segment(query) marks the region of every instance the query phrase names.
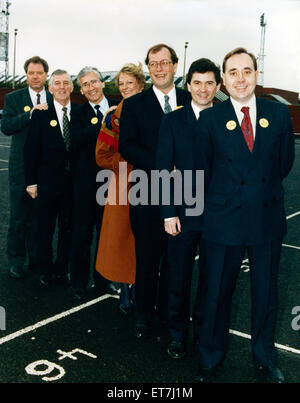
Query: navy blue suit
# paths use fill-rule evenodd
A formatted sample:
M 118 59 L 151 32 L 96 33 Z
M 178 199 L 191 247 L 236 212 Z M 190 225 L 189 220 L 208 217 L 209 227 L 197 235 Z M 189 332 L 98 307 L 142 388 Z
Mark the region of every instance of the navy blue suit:
M 274 364 L 276 360 L 274 344 L 274 337 L 277 307 L 277 273 L 279 264 L 282 239 L 286 231 L 283 180 L 291 170 L 294 158 L 294 135 L 288 108 L 281 104 L 262 99 L 256 98 L 257 112 L 256 133 L 253 151 L 248 150 L 231 101 L 227 100 L 202 113 L 199 120 L 195 152 L 201 149 L 201 142 L 205 142 L 207 157 L 210 163 L 211 175 L 205 200 L 203 232 L 206 265 L 205 280 L 208 292 L 203 297 L 203 304 L 197 308 L 196 327 L 199 340 L 200 362 L 203 367 L 216 366 L 224 356 L 228 345 L 231 300 L 242 260 L 247 249 L 250 265 L 252 308 L 251 321 L 251 344 L 255 363 L 267 367 Z M 228 126 L 229 120 L 236 123 Z
M 176 165 L 176 173 L 180 172 L 182 180 L 182 204 L 177 205 L 174 199 L 174 187 L 170 188 L 170 203 L 162 204 L 162 193 L 160 208 L 162 218 L 179 217 L 182 232 L 175 236 L 168 235 L 168 330 L 172 340 L 183 342 L 187 339 L 190 315 L 190 298 L 191 282 L 197 247 L 200 247 L 203 220 L 201 214 L 194 216 L 187 216 L 187 209 L 196 208 L 186 203 L 186 191 L 195 197 L 194 158 L 194 149 L 196 117 L 190 103 L 186 106 L 164 116 L 161 123 L 157 154 L 157 169 L 162 170 L 173 171 Z M 198 165 L 202 164 L 202 169 L 208 175 L 208 167 L 205 153 L 202 147 L 197 155 Z M 185 182 L 187 170 L 193 174 L 193 181 L 188 188 Z
M 96 181 L 96 176 L 100 168 L 97 166 L 95 158 L 95 151 L 97 139 L 101 126 L 101 118 L 95 119 L 96 116 L 94 108 L 87 102 L 80 107 L 80 111 L 71 122 L 75 158 L 74 165 L 74 188 L 73 197 L 74 211 L 72 241 L 71 266 L 71 283 L 74 288 L 85 288 L 88 283 L 90 271 L 90 251 L 93 239 L 94 229 L 96 229 L 96 242 L 98 245 L 104 207 L 97 204 L 96 199 L 96 192 L 99 185 Z M 94 269 L 94 276 L 95 286 L 101 290 L 109 283 Z M 109 107 L 118 103 L 116 101 L 108 99 Z M 94 261 L 92 266 L 95 267 Z
M 51 276 L 53 271 L 59 276 L 63 276 L 67 274 L 69 260 L 71 239 L 72 221 L 72 204 L 73 170 L 74 155 L 73 148 L 68 152 L 65 145 L 53 102 L 48 104 L 48 110 L 35 110 L 32 115 L 25 147 L 24 159 L 25 165 L 25 186 L 38 184 L 38 232 L 37 255 L 37 264 L 43 275 Z M 56 259 L 54 267 L 52 267 L 52 241 L 56 223 L 56 219 L 58 219 L 58 239 Z M 71 121 L 78 111 L 79 105 L 71 103 Z
M 166 319 L 166 292 L 165 288 L 166 262 L 167 237 L 164 231 L 160 216 L 159 205 L 150 205 L 151 195 L 150 171 L 156 168 L 156 155 L 160 123 L 164 113 L 152 87 L 136 95 L 124 100 L 120 124 L 119 151 L 123 158 L 133 165 L 134 169 L 142 169 L 148 176 L 149 205 L 130 205 L 130 220 L 135 239 L 136 261 L 136 281 L 135 285 L 136 301 L 136 322 L 147 322 L 151 319 L 158 294 L 158 301 L 159 313 L 162 319 Z M 177 105 L 184 105 L 190 101 L 190 93 L 176 88 Z M 164 262 L 160 270 L 159 292 L 157 295 L 158 275 L 160 262 Z

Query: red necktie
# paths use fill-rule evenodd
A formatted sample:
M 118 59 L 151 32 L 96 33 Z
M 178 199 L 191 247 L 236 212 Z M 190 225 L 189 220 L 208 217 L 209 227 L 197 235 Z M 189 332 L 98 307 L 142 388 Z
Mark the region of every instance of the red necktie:
M 241 110 L 244 114 L 244 117 L 241 124 L 241 128 L 243 133 L 244 138 L 248 147 L 251 153 L 253 149 L 254 141 L 253 130 L 249 113 L 249 107 L 242 107 Z

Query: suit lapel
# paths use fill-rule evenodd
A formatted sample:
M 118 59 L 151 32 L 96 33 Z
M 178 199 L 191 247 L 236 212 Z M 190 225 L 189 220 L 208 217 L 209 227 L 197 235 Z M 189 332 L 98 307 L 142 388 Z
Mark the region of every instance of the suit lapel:
M 50 103 L 48 107 L 48 113 L 47 120 L 46 124 L 49 125 L 50 129 L 49 129 L 54 139 L 56 138 L 58 143 L 61 143 L 65 148 L 65 146 L 60 126 L 59 122 L 54 105 L 53 103 Z
M 164 114 L 164 113 L 158 100 L 153 90 L 153 86 L 152 86 L 147 90 L 145 92 L 145 98 L 147 106 L 146 111 L 149 110 L 153 110 L 153 114 L 159 118 L 157 119 L 161 119 L 161 118 Z

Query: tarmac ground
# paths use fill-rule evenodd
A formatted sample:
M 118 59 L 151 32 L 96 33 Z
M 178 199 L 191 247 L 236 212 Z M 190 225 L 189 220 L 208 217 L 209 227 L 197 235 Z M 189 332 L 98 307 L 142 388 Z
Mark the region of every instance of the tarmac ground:
M 167 355 L 166 350 L 169 340 L 166 328 L 157 326 L 147 339 L 135 339 L 133 332 L 134 327 L 133 317 L 123 317 L 118 309 L 118 296 L 91 294 L 89 299 L 83 303 L 75 303 L 65 286 L 55 286 L 45 290 L 40 288 L 38 282 L 39 274 L 28 270 L 23 280 L 9 277 L 6 253 L 6 238 L 9 212 L 8 197 L 8 166 L 10 138 L 0 135 L 0 307 L 0 353 L 0 383 L 40 383 L 44 384 L 65 383 L 93 383 L 102 384 L 97 390 L 105 400 L 112 397 L 140 400 L 144 398 L 189 399 L 198 394 L 204 386 L 196 384 L 194 378 L 197 371 L 197 355 L 190 335 L 187 355 L 181 360 L 173 360 Z M 292 172 L 284 183 L 286 193 L 285 202 L 288 225 L 288 232 L 283 245 L 279 277 L 279 307 L 276 340 L 279 365 L 285 374 L 287 383 L 300 383 L 300 183 L 299 179 L 300 165 L 300 140 L 296 138 L 296 158 Z M 210 383 L 267 383 L 265 376 L 253 366 L 250 347 L 250 302 L 249 267 L 245 258 L 239 277 L 233 300 L 229 350 L 223 363 Z M 194 297 L 197 278 L 197 270 L 195 261 L 192 293 Z

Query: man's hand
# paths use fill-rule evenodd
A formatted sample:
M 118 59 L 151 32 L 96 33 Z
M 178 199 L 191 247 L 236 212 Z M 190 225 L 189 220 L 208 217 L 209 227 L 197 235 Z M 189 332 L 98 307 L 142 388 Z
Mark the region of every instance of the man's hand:
M 30 116 L 32 116 L 33 111 L 37 109 L 40 110 L 47 110 L 48 108 L 48 103 L 40 103 L 42 104 L 38 104 L 31 109 L 30 112 Z
M 165 231 L 169 234 L 173 236 L 174 236 L 178 235 L 181 231 L 181 226 L 180 222 L 179 217 L 175 217 L 169 220 L 165 220 L 164 225 Z
M 38 188 L 37 185 L 29 185 L 31 186 L 27 186 L 26 190 L 29 195 L 34 199 L 37 197 L 38 191 L 37 192 Z

